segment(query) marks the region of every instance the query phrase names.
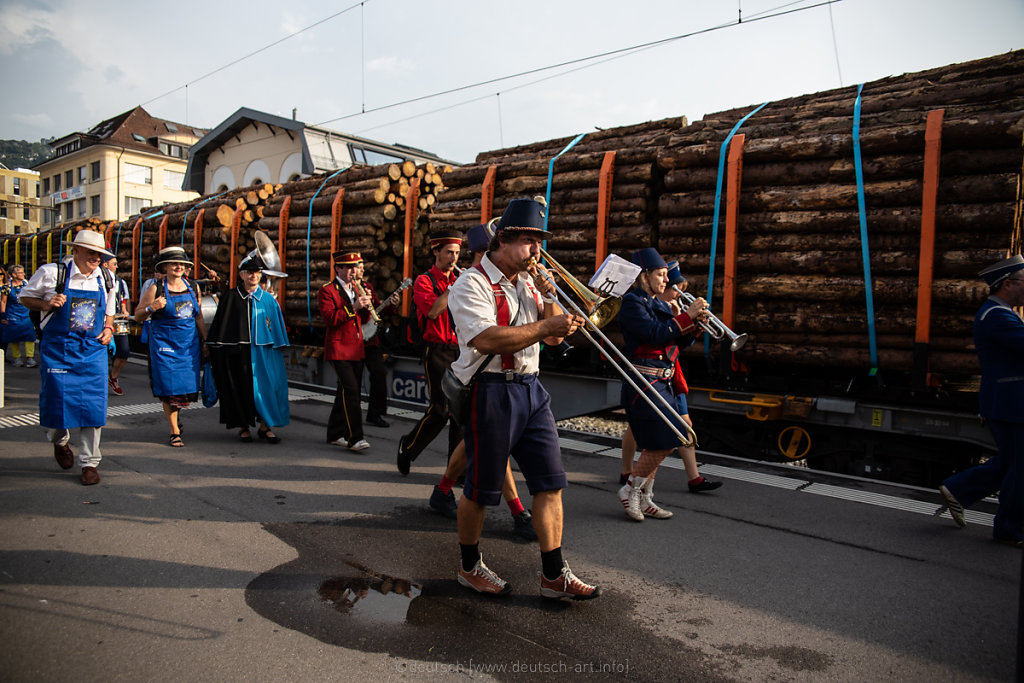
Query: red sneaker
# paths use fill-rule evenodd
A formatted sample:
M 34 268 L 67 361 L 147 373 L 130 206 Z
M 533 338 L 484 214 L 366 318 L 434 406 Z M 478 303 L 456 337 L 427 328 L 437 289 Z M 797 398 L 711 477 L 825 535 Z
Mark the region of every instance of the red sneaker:
M 478 592 L 493 595 L 504 596 L 509 595 L 512 591 L 511 585 L 499 577 L 484 564 L 481 555 L 472 571 L 467 572 L 460 567 L 457 581 L 462 585 Z
M 118 379 L 110 376 L 109 381 L 109 385 L 111 390 L 114 394 L 119 396 L 124 394 L 123 389 L 119 385 Z
M 599 597 L 601 589 L 597 586 L 586 584 L 573 574 L 567 563 L 563 563 L 562 572 L 556 580 L 549 580 L 542 575 L 541 595 L 546 598 L 557 599 L 586 600 Z

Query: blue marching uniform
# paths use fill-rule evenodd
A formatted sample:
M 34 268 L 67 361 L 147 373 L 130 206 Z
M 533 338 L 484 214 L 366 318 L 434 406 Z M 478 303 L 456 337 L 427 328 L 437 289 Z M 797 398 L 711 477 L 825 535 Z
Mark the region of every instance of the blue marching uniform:
M 993 535 L 997 540 L 1024 541 L 1024 320 L 1000 299 L 989 298 L 980 307 L 974 322 L 974 341 L 982 371 L 979 399 L 980 414 L 988 423 L 996 442 L 998 454 L 979 465 L 955 474 L 943 483 L 962 506 L 967 507 L 998 490 L 1000 504 L 993 523 Z
M 22 281 L 21 285 L 11 285 L 8 293 L 6 305 L 6 317 L 7 323 L 2 329 L 3 343 L 36 342 L 35 328 L 29 316 L 29 310 L 20 302 L 19 293 L 26 283 Z
M 198 303 L 191 285 L 183 292 L 173 293 L 168 291 L 165 281 L 161 284 L 167 305 L 153 314 L 149 338 L 152 390 L 155 397 L 189 396 L 197 394 L 200 386 L 201 348 L 195 318 L 199 311 Z
M 78 427 L 101 427 L 106 423 L 107 403 L 107 368 L 106 347 L 97 338 L 103 333 L 106 293 L 101 285 L 95 292 L 68 288 L 71 268 L 67 270 L 63 294 L 68 298 L 61 308 L 53 310 L 42 332 L 40 351 L 41 364 L 40 425 L 50 429 L 68 429 Z
M 675 316 L 668 304 L 636 287 L 624 296 L 618 316 L 619 325 L 625 344 L 626 355 L 658 393 L 672 406 L 676 404 L 676 396 L 673 387 L 673 376 L 677 371 L 676 363 L 679 353 L 678 344 L 690 345 L 695 341 L 691 334 L 696 329 L 686 312 Z M 657 407 L 657 412 L 624 380 L 621 391 L 621 401 L 638 447 L 644 450 L 669 450 L 681 445 L 680 440 L 658 413 L 668 418 L 682 434 L 686 432 L 679 414 L 665 406 L 638 382 Z

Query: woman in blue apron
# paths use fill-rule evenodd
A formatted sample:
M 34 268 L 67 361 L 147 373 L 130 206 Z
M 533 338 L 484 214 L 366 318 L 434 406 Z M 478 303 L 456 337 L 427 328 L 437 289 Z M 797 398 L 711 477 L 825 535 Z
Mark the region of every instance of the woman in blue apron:
M 0 309 L 3 327 L 3 341 L 9 346 L 15 367 L 36 367 L 35 352 L 36 331 L 29 315 L 29 310 L 19 302 L 19 293 L 26 283 L 24 278 L 25 272 L 23 266 L 14 263 L 8 270 L 10 280 L 8 292 L 0 301 Z
M 150 320 L 149 344 L 150 371 L 153 394 L 160 399 L 170 429 L 169 444 L 173 447 L 183 447 L 178 416 L 180 410 L 197 400 L 200 385 L 201 349 L 206 337 L 205 327 L 201 314 L 201 298 L 184 276 L 187 268 L 192 266 L 181 247 L 169 247 L 161 250 L 157 258 L 156 269 L 164 274 L 164 280 L 154 284 L 143 294 L 135 313 L 136 320 L 140 322 Z

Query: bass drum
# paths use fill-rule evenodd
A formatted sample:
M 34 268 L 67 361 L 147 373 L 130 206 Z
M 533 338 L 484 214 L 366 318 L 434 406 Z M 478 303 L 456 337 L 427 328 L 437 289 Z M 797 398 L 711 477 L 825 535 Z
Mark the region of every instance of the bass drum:
M 210 325 L 211 325 L 219 304 L 219 295 L 215 293 L 203 295 L 201 306 L 202 317 L 208 329 Z

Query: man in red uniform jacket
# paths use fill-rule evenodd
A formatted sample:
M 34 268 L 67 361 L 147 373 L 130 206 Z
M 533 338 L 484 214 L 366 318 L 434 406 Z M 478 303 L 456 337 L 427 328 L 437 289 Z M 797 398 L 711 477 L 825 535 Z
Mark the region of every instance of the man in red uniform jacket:
M 372 305 L 370 297 L 358 295 L 353 285 L 353 274 L 362 260 L 360 253 L 339 251 L 332 254 L 336 278 L 318 291 L 318 306 L 326 328 L 324 359 L 331 362 L 337 377 L 338 389 L 327 427 L 327 441 L 355 452 L 365 451 L 370 445 L 363 437 L 360 403 L 360 388 L 365 354 L 362 336 L 362 318 L 368 316 L 368 308 Z
M 400 438 L 397 456 L 397 467 L 402 475 L 409 473 L 411 463 L 442 430 L 446 422 L 450 422 L 448 457 L 462 440 L 462 428 L 448 416 L 447 400 L 442 390 L 442 379 L 449 366 L 458 358 L 459 348 L 453 321 L 447 307 L 448 289 L 456 281 L 455 268 L 461 251 L 462 235 L 455 231 L 447 231 L 433 234 L 429 242 L 434 258 L 434 264 L 428 272 L 417 277 L 413 286 L 413 299 L 426 347 L 424 363 L 430 399 L 427 410 L 411 432 Z

